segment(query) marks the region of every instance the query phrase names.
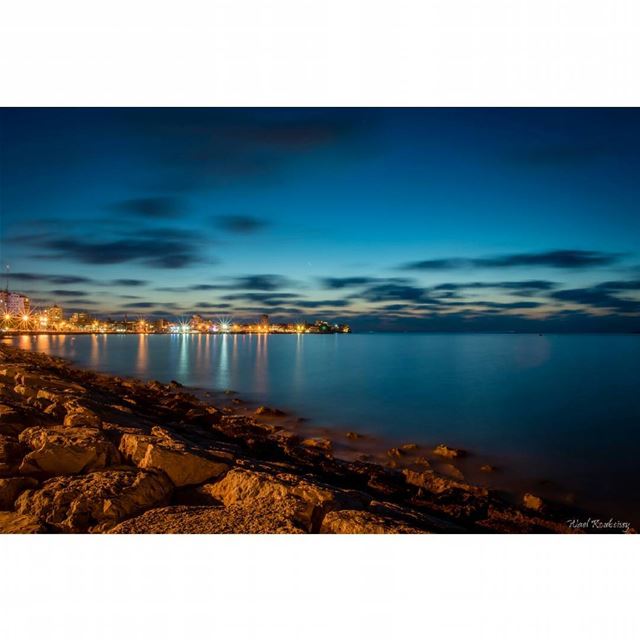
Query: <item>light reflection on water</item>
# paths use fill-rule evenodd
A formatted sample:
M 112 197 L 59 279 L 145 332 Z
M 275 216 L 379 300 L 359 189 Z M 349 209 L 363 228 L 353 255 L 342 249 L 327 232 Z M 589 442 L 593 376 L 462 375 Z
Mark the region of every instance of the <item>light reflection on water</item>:
M 639 488 L 637 462 L 640 452 L 640 366 L 640 336 L 569 336 L 441 334 L 299 335 L 133 335 L 23 336 L 12 339 L 15 345 L 72 359 L 79 364 L 108 372 L 164 381 L 175 379 L 186 385 L 219 390 L 234 389 L 247 400 L 280 407 L 324 425 L 378 434 L 395 441 L 444 442 L 476 452 L 507 457 L 515 465 L 526 466 L 531 473 L 624 502 L 632 492 L 634 502 Z

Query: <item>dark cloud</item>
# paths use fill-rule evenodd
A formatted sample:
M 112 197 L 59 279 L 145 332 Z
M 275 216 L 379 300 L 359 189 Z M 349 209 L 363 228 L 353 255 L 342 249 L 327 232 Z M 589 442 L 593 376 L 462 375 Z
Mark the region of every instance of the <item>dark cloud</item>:
M 136 287 L 141 286 L 148 284 L 148 282 L 144 280 L 132 279 L 115 279 L 117 280 L 112 280 L 110 284 L 114 286 Z
M 379 278 L 365 277 L 346 277 L 342 278 L 335 277 L 331 278 L 322 278 L 321 282 L 324 287 L 330 289 L 341 289 L 372 284 L 379 281 Z
M 193 237 L 189 240 L 174 236 L 155 237 L 155 233 L 150 235 L 141 235 L 136 238 L 127 237 L 115 240 L 99 241 L 89 241 L 72 237 L 59 237 L 38 242 L 37 246 L 49 252 L 43 258 L 59 258 L 72 259 L 80 263 L 102 265 L 119 264 L 131 262 L 139 262 L 147 266 L 166 269 L 177 269 L 186 267 L 201 261 L 197 242 Z
M 63 297 L 67 296 L 80 297 L 88 295 L 88 293 L 82 290 L 55 289 L 49 292 L 54 295 Z
M 601 283 L 595 286 L 598 289 L 613 291 L 640 291 L 640 280 L 632 280 L 628 281 L 609 281 Z
M 54 275 L 31 273 L 10 273 L 9 276 L 10 280 L 16 280 L 29 282 L 34 281 L 48 282 L 54 284 L 62 285 L 86 283 L 91 283 L 94 281 L 89 278 L 80 276 L 58 275 Z
M 197 109 L 122 109 L 117 114 L 129 129 L 128 133 L 144 150 L 146 156 L 154 159 L 156 165 L 152 187 L 182 191 L 219 187 L 237 183 L 272 181 L 286 166 L 313 152 L 354 139 L 355 134 L 363 128 L 363 120 L 373 118 L 374 114 L 353 109 L 306 109 L 298 110 L 276 109 Z
M 127 199 L 111 205 L 110 210 L 121 214 L 130 215 L 153 219 L 168 219 L 177 218 L 184 214 L 186 207 L 185 203 L 180 199 L 173 197 L 149 197 L 143 198 Z
M 422 301 L 426 302 L 430 301 L 428 294 L 426 289 L 403 284 L 386 283 L 388 284 L 381 284 L 370 287 L 358 294 L 359 297 L 371 302 L 398 301 Z
M 352 303 L 348 300 L 342 299 L 331 299 L 327 300 L 307 300 L 299 301 L 295 302 L 296 305 L 303 308 L 335 307 L 345 307 L 350 305 Z
M 240 289 L 266 291 L 274 291 L 290 285 L 290 280 L 284 276 L 269 274 L 263 274 L 261 275 L 251 275 L 238 278 L 229 286 Z
M 226 231 L 238 234 L 250 234 L 261 230 L 268 226 L 268 222 L 264 219 L 251 216 L 241 215 L 221 215 L 214 218 L 215 224 Z
M 560 301 L 585 305 L 592 308 L 607 309 L 621 313 L 640 313 L 640 301 L 636 300 L 621 299 L 613 295 L 605 289 L 598 287 L 590 287 L 557 291 L 552 293 L 550 297 Z
M 525 280 L 523 281 L 480 282 L 454 283 L 442 283 L 432 288 L 435 290 L 442 290 L 453 291 L 467 289 L 489 288 L 522 291 L 522 290 L 533 291 L 547 291 L 556 287 L 557 283 L 545 280 Z
M 470 268 L 498 268 L 521 267 L 549 267 L 561 269 L 577 269 L 581 268 L 606 266 L 614 263 L 621 258 L 621 254 L 616 254 L 597 251 L 591 251 L 563 249 L 536 253 L 522 253 L 480 258 L 451 258 L 426 260 L 409 263 L 400 267 L 405 270 L 450 270 Z

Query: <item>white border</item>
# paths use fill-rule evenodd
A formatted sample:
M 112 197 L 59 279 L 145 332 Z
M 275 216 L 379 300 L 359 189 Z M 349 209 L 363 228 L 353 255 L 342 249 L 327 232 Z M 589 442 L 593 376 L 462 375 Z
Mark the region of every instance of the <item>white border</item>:
M 637 106 L 640 102 L 638 77 L 640 8 L 636 0 L 393 0 L 216 0 L 0 1 L 0 106 L 216 105 L 537 106 Z M 639 556 L 636 536 L 582 536 L 258 537 L 254 536 L 174 537 L 0 536 L 0 632 L 4 638 L 72 639 L 79 638 L 305 638 L 452 637 L 484 639 L 640 637 L 636 608 Z

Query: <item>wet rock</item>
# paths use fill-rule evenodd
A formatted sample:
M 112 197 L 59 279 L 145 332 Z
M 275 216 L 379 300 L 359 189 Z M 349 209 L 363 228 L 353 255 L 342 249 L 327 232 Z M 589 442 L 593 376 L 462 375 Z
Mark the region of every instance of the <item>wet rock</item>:
M 543 502 L 541 498 L 530 493 L 526 493 L 523 497 L 523 505 L 527 508 L 536 511 L 540 511 L 543 507 Z
M 308 438 L 302 441 L 302 446 L 320 450 L 326 452 L 331 452 L 333 446 L 332 442 L 327 438 L 316 437 L 312 438 Z
M 265 406 L 261 406 L 256 409 L 255 414 L 260 416 L 271 417 L 281 417 L 287 415 L 284 411 L 277 409 Z
M 480 471 L 484 473 L 492 473 L 496 471 L 495 467 L 489 464 L 485 464 L 480 467 Z
M 404 452 L 409 452 L 414 451 L 418 449 L 418 445 L 414 443 L 407 443 L 400 446 L 399 449 Z
M 20 473 L 25 474 L 41 472 L 52 474 L 73 474 L 119 464 L 121 458 L 116 448 L 97 428 L 53 426 L 51 427 L 31 427 L 23 431 L 19 437 L 20 442 L 32 450 L 24 458 L 20 467 Z
M 8 478 L 0 479 L 0 510 L 12 510 L 15 502 L 18 497 L 23 491 L 37 487 L 38 483 L 35 479 L 20 477 Z
M 18 498 L 15 505 L 19 514 L 32 516 L 64 532 L 102 531 L 113 526 L 123 519 L 136 515 L 141 511 L 158 505 L 168 498 L 173 488 L 171 482 L 164 474 L 134 469 L 109 469 L 90 473 L 82 476 L 64 476 L 52 478 L 44 483 L 40 489 L 24 491 Z
M 176 487 L 199 484 L 220 476 L 229 469 L 229 462 L 233 460 L 233 455 L 225 452 L 216 452 L 217 460 L 193 452 L 178 444 L 159 440 L 153 436 L 126 434 L 121 438 L 120 451 L 141 469 L 154 469 L 163 471 L 171 480 Z
M 320 533 L 347 534 L 374 534 L 425 533 L 423 531 L 391 518 L 365 511 L 353 510 L 341 510 L 330 512 L 323 518 Z
M 439 444 L 433 451 L 434 454 L 445 458 L 457 458 L 465 456 L 466 454 L 465 450 L 449 447 L 443 444 Z
M 346 437 L 351 440 L 356 440 L 361 438 L 363 437 L 359 434 L 355 432 L 350 431 L 346 433 Z
M 291 518 L 291 509 L 286 500 L 281 502 L 270 504 L 266 502 L 248 507 L 239 504 L 228 507 L 186 506 L 174 506 L 150 510 L 139 516 L 121 523 L 108 532 L 113 534 L 132 533 L 157 534 L 173 533 L 178 534 L 214 534 L 218 533 L 243 534 L 253 534 L 306 533 L 303 529 L 295 525 Z
M 396 447 L 389 449 L 387 452 L 387 456 L 394 458 L 398 458 L 405 454 L 404 453 L 401 449 L 400 449 Z
M 26 515 L 21 515 L 14 512 L 0 512 L 0 534 L 25 534 L 46 533 L 46 526 L 36 518 Z
M 404 469 L 403 471 L 407 484 L 424 489 L 429 492 L 435 494 L 442 494 L 454 491 L 461 491 L 471 495 L 485 497 L 488 495 L 487 489 L 442 476 L 430 470 L 420 471 L 416 471 L 409 469 Z

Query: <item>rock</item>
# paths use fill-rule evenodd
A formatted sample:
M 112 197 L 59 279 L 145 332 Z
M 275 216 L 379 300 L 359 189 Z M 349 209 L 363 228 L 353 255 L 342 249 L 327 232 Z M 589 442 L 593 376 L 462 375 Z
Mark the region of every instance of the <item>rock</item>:
M 281 417 L 287 415 L 284 411 L 277 409 L 265 406 L 261 406 L 256 409 L 255 414 L 260 416 L 275 417 Z
M 19 495 L 24 491 L 28 489 L 32 489 L 38 486 L 38 482 L 34 479 L 21 477 L 0 479 L 0 510 L 11 510 L 14 508 L 14 504 Z
M 322 518 L 326 512 L 341 505 L 353 505 L 364 506 L 368 498 L 356 492 L 343 491 L 290 474 L 283 473 L 273 474 L 235 467 L 220 481 L 202 487 L 209 495 L 228 506 L 240 503 L 244 504 L 265 502 L 278 503 L 286 499 L 294 510 L 293 521 L 309 532 L 318 527 Z
M 8 477 L 18 474 L 19 466 L 24 450 L 15 436 L 0 434 L 0 477 Z
M 418 449 L 418 445 L 414 443 L 408 443 L 400 446 L 399 449 L 404 452 L 408 452 L 417 450 Z
M 346 437 L 351 440 L 354 440 L 362 438 L 363 437 L 359 434 L 355 432 L 350 431 L 346 433 Z
M 451 464 L 445 464 L 439 466 L 440 472 L 450 477 L 454 478 L 458 480 L 464 480 L 464 476 L 462 472 L 455 466 Z
M 181 534 L 212 534 L 216 533 L 249 534 L 305 533 L 305 531 L 294 524 L 290 517 L 290 509 L 285 501 L 276 503 L 265 502 L 248 507 L 239 504 L 228 507 L 175 506 L 149 510 L 139 516 L 121 523 L 108 532 L 115 534 L 129 533 L 160 534 L 170 533 Z
M 26 515 L 21 515 L 14 512 L 0 512 L 0 534 L 29 534 L 42 533 L 46 532 L 46 527 L 36 518 Z
M 64 419 L 64 426 L 73 427 L 88 427 L 101 428 L 101 419 L 92 411 L 85 407 L 76 405 L 72 405 Z
M 14 387 L 13 391 L 17 394 L 26 397 L 35 397 L 37 393 L 34 389 L 28 387 L 23 384 L 19 384 Z
M 120 448 L 122 453 L 141 469 L 154 469 L 163 471 L 171 480 L 176 487 L 200 484 L 206 481 L 220 476 L 229 469 L 229 462 L 234 459 L 232 454 L 224 452 L 216 452 L 217 459 L 212 459 L 195 453 L 177 445 L 163 442 L 154 437 L 130 434 L 124 434 L 121 439 Z
M 543 502 L 541 498 L 530 493 L 526 493 L 523 497 L 523 505 L 527 508 L 536 511 L 540 511 L 543 506 Z
M 401 457 L 405 453 L 396 447 L 393 448 L 389 449 L 387 452 L 387 456 L 396 458 Z
M 452 458 L 463 457 L 467 453 L 461 449 L 457 449 L 449 447 L 443 444 L 439 444 L 433 451 L 433 453 L 439 456 L 447 458 Z
M 24 474 L 43 472 L 53 474 L 73 474 L 119 464 L 120 456 L 114 445 L 97 429 L 86 427 L 75 427 L 54 426 L 50 427 L 31 427 L 23 431 L 19 437 L 19 441 L 33 450 L 24 457 L 19 471 Z
M 413 486 L 424 489 L 429 492 L 435 494 L 440 494 L 449 493 L 453 491 L 458 491 L 470 494 L 475 496 L 486 497 L 488 493 L 487 489 L 442 476 L 430 470 L 420 471 L 416 471 L 409 469 L 402 469 L 407 483 Z
M 46 481 L 40 489 L 24 491 L 18 498 L 15 505 L 19 514 L 33 516 L 63 532 L 102 531 L 112 527 L 121 520 L 136 515 L 141 511 L 158 505 L 168 498 L 172 490 L 172 484 L 164 474 L 136 469 L 110 469 L 101 471 L 95 471 L 82 476 L 59 476 Z
M 326 452 L 331 452 L 333 445 L 331 441 L 327 438 L 314 437 L 316 438 L 308 438 L 302 441 L 302 446 L 320 450 Z
M 347 534 L 372 534 L 425 533 L 421 530 L 411 527 L 404 523 L 385 516 L 374 514 L 366 511 L 352 510 L 331 511 L 325 516 L 320 529 L 320 533 Z
M 495 467 L 489 464 L 485 464 L 480 467 L 480 471 L 484 472 L 485 473 L 491 473 L 496 471 Z

